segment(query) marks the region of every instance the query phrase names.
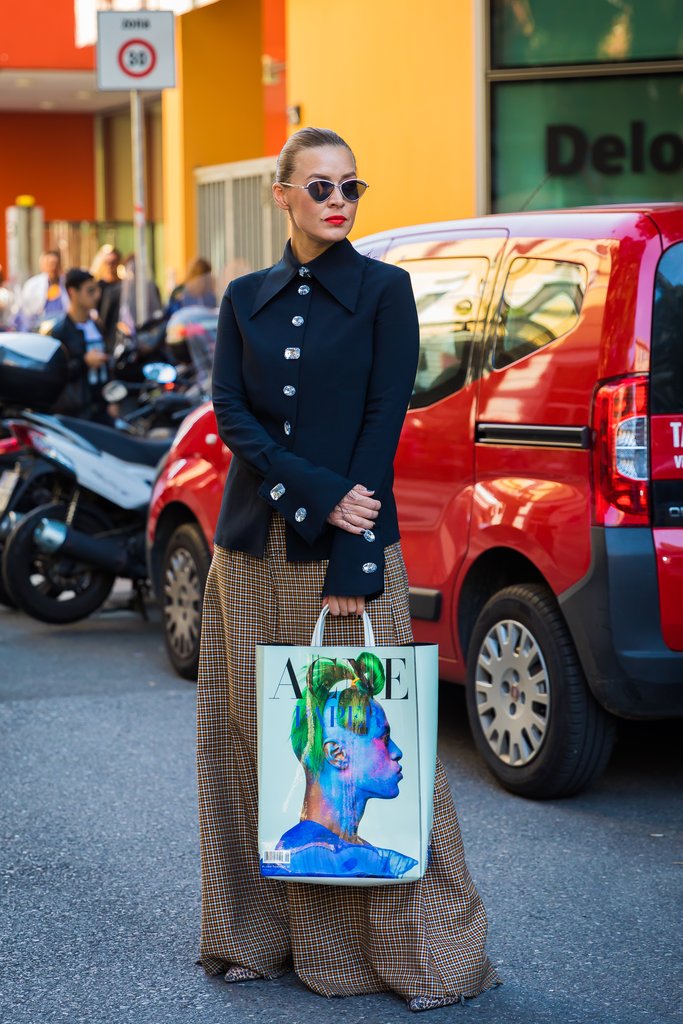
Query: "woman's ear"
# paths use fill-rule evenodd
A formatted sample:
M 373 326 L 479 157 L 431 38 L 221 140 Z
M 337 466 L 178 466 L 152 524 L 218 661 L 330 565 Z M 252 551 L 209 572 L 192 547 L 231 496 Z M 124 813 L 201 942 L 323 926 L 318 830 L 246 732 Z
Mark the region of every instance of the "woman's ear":
M 349 765 L 349 757 L 345 748 L 335 741 L 331 740 L 326 740 L 323 745 L 323 749 L 326 761 L 332 767 L 338 769 L 346 769 Z
M 285 196 L 285 191 L 281 184 L 275 181 L 272 186 L 272 191 L 275 204 L 281 209 L 286 212 L 290 211 Z

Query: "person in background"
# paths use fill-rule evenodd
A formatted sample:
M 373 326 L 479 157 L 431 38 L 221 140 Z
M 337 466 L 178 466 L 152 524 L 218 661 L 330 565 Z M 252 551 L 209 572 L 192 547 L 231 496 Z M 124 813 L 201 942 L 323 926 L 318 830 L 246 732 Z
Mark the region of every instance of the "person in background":
M 98 284 L 90 272 L 81 268 L 72 268 L 66 273 L 65 281 L 69 302 L 67 313 L 51 330 L 51 335 L 62 343 L 68 354 L 68 381 L 52 412 L 92 419 L 102 422 L 110 422 L 105 402 L 101 394 L 102 385 L 108 380 L 107 366 L 108 358 L 100 325 L 93 317 L 97 307 L 100 291 Z
M 189 264 L 185 282 L 177 286 L 171 293 L 167 309 L 169 315 L 184 307 L 197 305 L 212 308 L 216 307 L 215 283 L 212 274 L 211 264 L 205 258 L 199 257 Z
M 0 331 L 10 329 L 13 313 L 14 297 L 12 289 L 6 284 L 4 276 L 4 268 L 0 264 Z
M 124 274 L 121 286 L 121 291 L 118 328 L 125 334 L 135 337 L 137 327 L 141 326 L 136 319 L 136 292 L 135 283 L 136 277 L 135 256 L 131 254 L 124 260 Z M 152 276 L 148 271 L 146 283 L 147 301 L 147 320 L 158 317 L 163 311 L 163 306 L 158 288 Z
M 106 348 L 110 354 L 116 345 L 116 334 L 121 298 L 121 288 L 122 282 L 118 272 L 120 267 L 123 274 L 121 253 L 115 248 L 108 244 L 101 247 L 91 265 L 90 270 L 100 287 L 100 296 L 97 308 Z
M 21 290 L 16 323 L 17 330 L 33 331 L 38 329 L 43 321 L 62 319 L 69 305 L 69 299 L 61 271 L 61 258 L 59 252 L 54 249 L 41 253 L 39 264 L 39 273 L 27 279 Z

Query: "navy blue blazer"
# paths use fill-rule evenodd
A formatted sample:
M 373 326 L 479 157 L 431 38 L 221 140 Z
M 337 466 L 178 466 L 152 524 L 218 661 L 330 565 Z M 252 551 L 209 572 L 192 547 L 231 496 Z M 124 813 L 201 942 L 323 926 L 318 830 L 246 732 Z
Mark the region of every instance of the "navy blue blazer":
M 392 487 L 394 456 L 415 378 L 419 346 L 417 313 L 408 272 L 361 255 L 344 239 L 303 267 L 294 258 L 289 241 L 281 261 L 267 269 L 231 281 L 221 304 L 213 371 L 213 401 L 220 437 L 233 453 L 215 537 L 217 545 L 263 558 L 273 508 L 285 518 L 288 561 L 329 560 L 323 594 L 374 597 L 384 590 L 384 547 L 400 539 Z M 374 530 L 355 536 L 325 522 L 338 501 L 358 482 L 373 490 L 382 505 Z

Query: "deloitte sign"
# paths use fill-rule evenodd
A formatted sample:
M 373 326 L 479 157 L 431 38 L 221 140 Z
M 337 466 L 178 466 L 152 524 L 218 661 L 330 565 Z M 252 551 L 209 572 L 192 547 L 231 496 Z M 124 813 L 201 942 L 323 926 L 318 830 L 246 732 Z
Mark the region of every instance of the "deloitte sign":
M 673 174 L 683 170 L 683 137 L 673 132 L 667 131 L 649 136 L 645 121 L 631 121 L 627 136 L 607 133 L 590 138 L 587 132 L 575 125 L 567 124 L 552 124 L 547 126 L 545 147 L 546 169 L 551 175 L 568 176 L 578 174 L 590 165 L 598 173 L 610 176 L 627 173 L 642 174 L 652 170 L 665 174 Z

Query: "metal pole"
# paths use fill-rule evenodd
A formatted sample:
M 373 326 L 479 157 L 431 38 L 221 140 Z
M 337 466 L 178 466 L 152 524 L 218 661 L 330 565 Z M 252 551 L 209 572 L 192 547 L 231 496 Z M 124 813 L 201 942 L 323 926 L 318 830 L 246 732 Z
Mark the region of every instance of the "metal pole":
M 147 261 L 146 226 L 144 121 L 141 94 L 137 89 L 130 92 L 133 190 L 133 214 L 135 269 L 135 316 L 138 326 L 148 319 Z

